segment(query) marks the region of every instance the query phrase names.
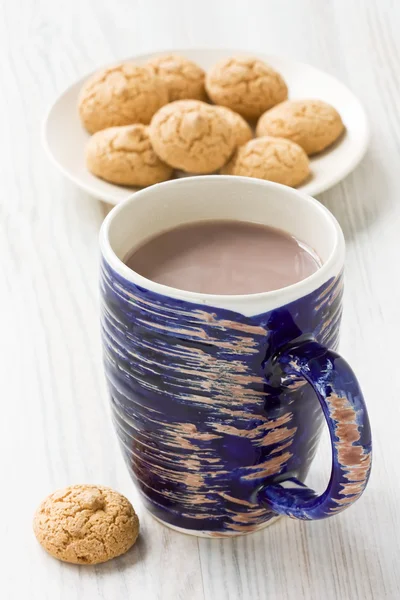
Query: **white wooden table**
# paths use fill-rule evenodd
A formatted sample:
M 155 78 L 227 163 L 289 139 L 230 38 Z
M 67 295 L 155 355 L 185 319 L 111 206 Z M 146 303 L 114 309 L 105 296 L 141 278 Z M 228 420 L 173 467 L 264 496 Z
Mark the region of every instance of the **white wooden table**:
M 0 521 L 0 597 L 6 600 L 56 600 L 129 599 L 162 600 L 321 600 L 375 600 L 400 598 L 400 455 L 399 410 L 400 384 L 398 375 L 400 223 L 399 155 L 400 141 L 400 3 L 395 0 L 263 0 L 245 3 L 238 0 L 121 0 L 110 2 L 103 0 L 11 0 L 0 5 L 0 292 L 1 392 L 0 445 L 1 466 Z M 98 261 L 97 233 L 105 211 L 101 203 L 78 191 L 51 167 L 40 146 L 40 125 L 49 103 L 69 84 L 88 71 L 114 59 L 153 49 L 209 45 L 285 54 L 315 65 L 343 79 L 364 102 L 373 128 L 370 149 L 361 166 L 341 184 L 319 198 L 339 219 L 348 242 L 346 299 L 341 350 L 354 367 L 364 388 L 374 433 L 375 456 L 371 482 L 363 498 L 344 514 L 322 522 L 302 523 L 284 519 L 261 533 L 233 540 L 198 539 L 176 534 L 155 523 L 144 511 L 125 468 L 110 424 L 99 342 L 97 277 Z M 135 548 L 124 557 L 94 568 L 63 565 L 42 552 L 31 530 L 32 514 L 41 499 L 56 488 L 79 482 L 96 482 L 117 488 L 132 500 L 141 517 L 142 535 Z M 331 452 L 325 438 L 310 475 L 310 483 L 321 490 L 327 480 Z

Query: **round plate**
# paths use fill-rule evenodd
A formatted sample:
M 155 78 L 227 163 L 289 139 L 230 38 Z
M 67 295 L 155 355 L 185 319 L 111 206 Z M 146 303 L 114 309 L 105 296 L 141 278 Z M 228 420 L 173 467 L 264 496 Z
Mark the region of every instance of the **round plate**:
M 256 53 L 255 55 L 270 64 L 283 75 L 288 85 L 290 98 L 315 98 L 325 100 L 334 106 L 340 113 L 346 128 L 345 134 L 329 149 L 311 158 L 312 177 L 297 188 L 311 195 L 316 195 L 330 188 L 351 172 L 361 160 L 367 148 L 369 133 L 365 112 L 360 102 L 346 86 L 331 76 L 311 66 L 284 58 Z M 84 151 L 89 135 L 83 128 L 78 117 L 77 104 L 78 95 L 87 75 L 66 90 L 56 101 L 50 110 L 45 120 L 43 133 L 44 143 L 50 157 L 62 172 L 81 189 L 98 198 L 112 204 L 117 204 L 130 196 L 135 188 L 113 185 L 93 176 L 85 167 Z M 141 64 L 156 56 L 168 53 L 180 54 L 197 63 L 206 70 L 219 60 L 232 55 L 250 55 L 242 51 L 223 49 L 177 49 L 136 56 L 126 59 Z

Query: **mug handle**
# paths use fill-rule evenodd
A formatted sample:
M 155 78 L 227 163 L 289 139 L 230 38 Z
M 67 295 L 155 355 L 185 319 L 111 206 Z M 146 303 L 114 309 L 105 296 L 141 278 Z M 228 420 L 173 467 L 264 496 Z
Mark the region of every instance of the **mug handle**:
M 257 492 L 258 501 L 265 507 L 277 513 L 300 519 L 309 520 L 320 519 L 335 515 L 347 508 L 361 496 L 369 479 L 372 455 L 371 448 L 371 434 L 368 416 L 362 393 L 353 371 L 342 357 L 315 341 L 307 340 L 285 349 L 273 358 L 274 365 L 280 367 L 286 375 L 302 376 L 312 387 L 318 398 L 328 425 L 332 448 L 332 469 L 329 483 L 326 490 L 320 495 L 292 476 L 262 487 Z

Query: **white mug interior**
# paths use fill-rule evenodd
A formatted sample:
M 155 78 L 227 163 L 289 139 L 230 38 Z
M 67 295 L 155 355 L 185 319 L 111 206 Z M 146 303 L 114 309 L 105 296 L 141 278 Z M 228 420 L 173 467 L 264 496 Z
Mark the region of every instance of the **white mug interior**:
M 340 272 L 343 267 L 345 246 L 342 232 L 335 218 L 321 203 L 299 191 L 276 183 L 243 177 L 212 175 L 178 179 L 152 186 L 135 193 L 132 197 L 113 209 L 106 218 L 100 232 L 101 251 L 106 262 L 118 273 L 129 281 L 151 291 L 174 298 L 236 311 L 248 316 L 268 311 L 293 301 L 317 289 Z M 132 270 L 122 262 L 131 250 L 157 234 L 185 223 L 208 220 L 225 220 L 229 219 L 267 225 L 285 231 L 311 248 L 321 260 L 322 266 L 307 278 L 290 286 L 269 292 L 245 295 L 216 295 L 191 292 L 169 287 L 147 279 Z

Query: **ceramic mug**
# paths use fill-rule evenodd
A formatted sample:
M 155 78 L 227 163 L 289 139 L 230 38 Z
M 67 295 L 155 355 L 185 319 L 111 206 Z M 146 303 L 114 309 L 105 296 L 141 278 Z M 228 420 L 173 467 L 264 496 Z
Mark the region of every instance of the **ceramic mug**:
M 319 202 L 294 189 L 261 180 L 217 175 L 179 179 L 146 188 L 112 210 L 101 229 L 102 272 L 102 329 L 105 369 L 110 393 L 113 419 L 128 468 L 151 514 L 163 523 L 183 532 L 216 537 L 242 534 L 260 529 L 279 515 L 311 520 L 332 516 L 346 509 L 361 496 L 367 483 L 371 465 L 371 433 L 362 393 L 350 367 L 336 352 L 342 308 L 344 238 L 336 219 Z M 284 289 L 249 295 L 210 295 L 174 289 L 151 281 L 130 270 L 122 261 L 131 248 L 156 234 L 178 225 L 206 219 L 229 219 L 259 223 L 282 229 L 313 248 L 322 261 L 322 267 L 305 279 Z M 327 489 L 320 496 L 303 483 L 316 450 L 324 418 L 328 424 L 332 447 L 332 471 Z

